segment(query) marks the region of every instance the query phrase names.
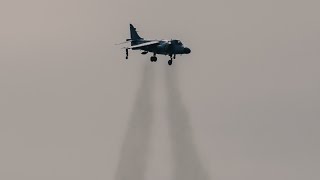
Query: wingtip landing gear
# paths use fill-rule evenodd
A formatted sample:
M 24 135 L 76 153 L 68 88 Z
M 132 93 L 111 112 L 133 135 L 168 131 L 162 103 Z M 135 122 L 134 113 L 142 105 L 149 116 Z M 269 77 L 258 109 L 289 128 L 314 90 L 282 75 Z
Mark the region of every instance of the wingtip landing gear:
M 172 60 L 172 55 L 170 55 L 170 60 L 168 61 L 168 65 L 171 66 L 173 61 Z M 175 54 L 174 57 L 175 59 Z
M 126 59 L 128 59 L 128 49 L 126 49 Z

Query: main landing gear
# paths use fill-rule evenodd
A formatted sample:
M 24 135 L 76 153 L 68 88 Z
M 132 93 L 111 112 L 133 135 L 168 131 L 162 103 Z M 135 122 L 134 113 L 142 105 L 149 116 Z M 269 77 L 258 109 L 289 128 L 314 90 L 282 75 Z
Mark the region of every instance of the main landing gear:
M 171 66 L 173 62 L 172 57 L 172 55 L 170 55 L 170 60 L 168 61 L 168 65 L 170 65 Z M 174 53 L 173 59 L 176 59 L 174 58 L 176 57 Z
M 150 57 L 150 61 L 152 62 L 156 62 L 157 60 L 156 54 L 154 52 L 154 55 Z

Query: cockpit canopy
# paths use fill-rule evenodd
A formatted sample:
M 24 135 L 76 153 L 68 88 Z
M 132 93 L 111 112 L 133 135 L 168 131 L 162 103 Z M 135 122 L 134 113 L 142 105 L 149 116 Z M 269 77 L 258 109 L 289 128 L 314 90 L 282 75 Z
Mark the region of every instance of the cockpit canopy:
M 179 40 L 172 40 L 173 44 L 181 45 L 182 46 L 183 45 L 181 41 Z

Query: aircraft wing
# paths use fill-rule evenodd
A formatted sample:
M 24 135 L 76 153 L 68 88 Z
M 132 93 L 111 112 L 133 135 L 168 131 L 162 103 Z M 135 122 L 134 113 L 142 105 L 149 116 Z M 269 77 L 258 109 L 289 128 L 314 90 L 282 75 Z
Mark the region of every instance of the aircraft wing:
M 152 41 L 144 43 L 143 43 L 136 45 L 125 48 L 128 49 L 135 49 L 143 47 L 151 46 L 152 45 L 156 45 L 160 43 L 160 41 Z

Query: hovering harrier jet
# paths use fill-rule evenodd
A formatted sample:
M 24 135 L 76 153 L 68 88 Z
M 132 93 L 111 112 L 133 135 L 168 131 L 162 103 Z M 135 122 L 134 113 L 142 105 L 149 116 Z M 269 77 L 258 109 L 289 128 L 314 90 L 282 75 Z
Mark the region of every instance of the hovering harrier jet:
M 128 51 L 129 49 L 136 50 L 141 50 L 144 52 L 140 53 L 144 55 L 149 52 L 154 54 L 150 58 L 151 62 L 156 62 L 157 60 L 157 54 L 167 55 L 170 56 L 170 60 L 168 62 L 169 65 L 172 65 L 172 59 L 175 59 L 177 54 L 188 54 L 192 51 L 190 49 L 184 46 L 180 40 L 147 40 L 143 38 L 140 37 L 137 32 L 135 27 L 131 24 L 130 25 L 130 33 L 131 37 L 130 39 L 126 39 L 126 42 L 131 42 L 131 46 L 127 47 L 124 47 L 126 51 L 126 59 L 128 59 Z

